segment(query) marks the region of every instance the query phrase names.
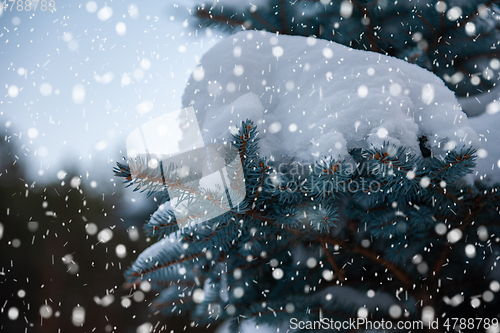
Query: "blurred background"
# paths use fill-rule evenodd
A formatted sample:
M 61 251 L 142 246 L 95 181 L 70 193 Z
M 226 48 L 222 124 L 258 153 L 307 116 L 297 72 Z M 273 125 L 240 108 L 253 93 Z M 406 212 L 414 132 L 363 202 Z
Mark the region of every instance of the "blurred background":
M 192 3 L 178 4 L 152 1 L 134 3 L 129 1 L 85 1 L 81 2 L 56 0 L 47 3 L 45 12 L 39 2 L 37 10 L 0 10 L 0 130 L 2 134 L 0 141 L 0 332 L 150 332 L 153 326 L 157 332 L 210 331 L 214 328 L 195 329 L 187 317 L 165 318 L 149 309 L 154 296 L 147 282 L 137 286 L 126 285 L 122 274 L 142 251 L 156 240 L 145 237 L 142 230 L 143 223 L 156 208 L 155 198 L 126 189 L 112 174 L 113 165 L 123 157 L 126 137 L 138 125 L 167 112 L 179 109 L 181 96 L 189 74 L 201 56 L 218 38 L 208 30 L 199 33 L 186 22 Z
M 155 296 L 147 282 L 134 286 L 125 284 L 123 273 L 142 251 L 156 240 L 145 237 L 142 225 L 157 208 L 155 198 L 127 189 L 113 175 L 112 168 L 125 154 L 125 142 L 128 134 L 141 124 L 181 107 L 181 97 L 189 75 L 203 54 L 229 32 L 216 25 L 202 28 L 192 22 L 196 0 L 166 1 L 86 1 L 52 0 L 38 3 L 37 11 L 6 1 L 0 4 L 0 169 L 0 332 L 128 332 L 132 333 L 159 332 L 213 332 L 215 327 L 198 327 L 185 316 L 166 318 L 150 309 Z M 500 88 L 496 87 L 492 92 L 458 99 L 470 116 L 481 114 L 486 106 L 500 95 Z M 221 4 L 250 4 L 241 0 L 219 0 Z M 485 122 L 485 131 L 490 130 L 491 122 Z M 257 5 L 266 1 L 254 0 Z

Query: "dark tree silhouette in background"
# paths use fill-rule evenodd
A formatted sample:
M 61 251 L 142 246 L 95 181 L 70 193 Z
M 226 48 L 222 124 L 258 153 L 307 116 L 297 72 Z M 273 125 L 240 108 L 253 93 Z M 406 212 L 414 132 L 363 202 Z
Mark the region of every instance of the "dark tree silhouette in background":
M 133 285 L 126 284 L 123 275 L 125 270 L 140 252 L 150 245 L 143 234 L 140 221 L 147 219 L 149 211 L 155 207 L 154 201 L 144 207 L 126 207 L 120 186 L 98 184 L 94 189 L 88 180 L 74 169 L 61 176 L 61 180 L 42 185 L 31 182 L 23 163 L 27 163 L 18 135 L 10 128 L 2 131 L 3 135 L 0 142 L 0 332 L 54 332 L 121 332 L 126 333 L 149 332 L 149 327 L 157 325 L 176 332 L 183 331 L 190 323 L 186 318 L 164 319 L 154 314 L 148 306 L 154 297 L 147 284 Z

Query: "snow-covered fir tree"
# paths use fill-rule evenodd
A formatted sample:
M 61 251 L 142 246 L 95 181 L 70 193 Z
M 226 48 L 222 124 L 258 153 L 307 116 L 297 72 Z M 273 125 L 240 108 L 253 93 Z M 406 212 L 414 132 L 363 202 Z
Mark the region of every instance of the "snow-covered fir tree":
M 393 332 L 409 332 L 408 328 L 397 329 L 398 323 L 423 320 L 425 332 L 443 332 L 454 325 L 453 318 L 462 318 L 477 331 L 497 332 L 492 325 L 498 322 L 500 275 L 496 264 L 500 247 L 499 151 L 497 146 L 500 108 L 496 101 L 490 103 L 485 114 L 469 121 L 453 93 L 438 76 L 412 63 L 375 52 L 360 50 L 322 39 L 253 31 L 241 31 L 221 41 L 206 53 L 194 70 L 183 94 L 183 107 L 194 110 L 204 146 L 232 147 L 231 159 L 242 161 L 227 168 L 224 178 L 227 191 L 195 190 L 203 181 L 143 145 L 115 168 L 115 174 L 136 190 L 156 195 L 162 201 L 144 229 L 159 240 L 140 255 L 126 274 L 130 284 L 147 280 L 159 293 L 154 307 L 169 316 L 189 312 L 195 325 L 204 326 L 226 321 L 226 330 L 248 332 L 264 327 L 294 332 L 329 331 L 312 325 L 318 322 L 337 323 L 361 319 L 390 323 Z M 336 10 L 346 20 L 361 14 L 357 2 L 331 3 L 308 1 L 317 10 Z M 454 6 L 450 1 L 442 12 L 436 10 L 445 1 L 430 8 L 438 19 L 444 15 L 447 30 Z M 374 48 L 375 33 L 358 41 L 358 48 Z M 329 28 L 317 28 L 319 37 L 341 38 Z M 368 13 L 376 12 L 380 6 L 394 10 L 398 7 L 390 1 L 380 1 Z M 157 140 L 156 147 L 179 145 L 173 138 Z M 184 126 L 176 136 L 193 135 L 193 125 Z M 153 132 L 143 131 L 141 139 L 155 132 L 165 132 L 161 120 Z M 431 59 L 422 46 L 414 45 L 421 51 L 416 59 Z M 303 15 L 295 15 L 294 29 L 302 28 Z M 412 41 L 420 30 L 420 41 L 429 40 L 421 29 L 408 36 Z M 367 14 L 364 29 L 378 21 Z M 239 174 L 244 175 L 244 190 L 240 189 Z M 179 223 L 182 212 L 191 222 Z M 447 59 L 440 50 L 432 57 Z M 367 325 L 358 327 L 360 332 L 371 331 Z M 473 9 L 463 6 L 462 15 Z M 248 13 L 261 13 L 251 6 Z M 418 11 L 414 11 L 414 20 L 420 20 Z M 319 14 L 311 9 L 308 18 Z M 395 14 L 395 20 L 409 19 Z M 489 318 L 480 323 L 474 318 Z M 216 216 L 203 221 L 204 215 Z M 182 158 L 190 159 L 189 150 Z
M 358 49 L 367 50 L 393 56 L 418 65 L 431 71 L 443 79 L 449 88 L 461 96 L 475 95 L 492 89 L 495 85 L 500 66 L 496 61 L 490 62 L 499 56 L 499 22 L 500 9 L 497 1 L 485 0 L 456 0 L 452 1 L 418 0 L 408 1 L 386 0 L 302 0 L 295 1 L 283 0 L 234 1 L 219 0 L 206 2 L 195 7 L 194 12 L 198 19 L 195 24 L 229 30 L 255 29 L 291 35 L 312 36 L 329 40 Z

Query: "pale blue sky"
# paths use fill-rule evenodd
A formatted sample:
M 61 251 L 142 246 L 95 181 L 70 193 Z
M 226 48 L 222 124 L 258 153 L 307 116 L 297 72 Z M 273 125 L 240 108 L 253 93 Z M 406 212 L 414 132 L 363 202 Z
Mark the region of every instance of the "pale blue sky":
M 199 59 L 220 37 L 208 37 L 205 30 L 196 31 L 184 23 L 192 3 L 179 1 L 176 9 L 172 2 L 150 1 L 85 1 L 79 2 L 55 0 L 56 11 L 18 11 L 14 8 L 3 12 L 0 19 L 0 125 L 7 124 L 21 139 L 21 145 L 25 144 L 20 159 L 29 166 L 32 181 L 42 182 L 56 177 L 58 171 L 79 160 L 80 170 L 83 175 L 88 171 L 91 179 L 111 178 L 112 161 L 122 156 L 118 150 L 125 148 L 126 136 L 140 124 L 160 115 L 180 108 L 180 101 L 187 78 Z

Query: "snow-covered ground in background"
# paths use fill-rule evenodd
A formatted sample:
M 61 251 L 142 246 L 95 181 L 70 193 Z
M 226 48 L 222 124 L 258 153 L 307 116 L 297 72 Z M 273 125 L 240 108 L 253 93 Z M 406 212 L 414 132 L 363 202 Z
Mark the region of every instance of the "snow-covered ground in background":
M 434 153 L 440 154 L 445 150 L 478 144 L 478 138 L 461 109 L 453 92 L 449 90 L 439 78 L 427 70 L 394 58 L 370 52 L 355 50 L 329 41 L 295 36 L 278 36 L 274 33 L 255 32 L 240 32 L 221 41 L 203 56 L 199 66 L 194 70 L 183 95 L 183 106 L 192 105 L 196 110 L 205 141 L 228 141 L 233 126 L 237 126 L 248 117 L 256 122 L 260 131 L 260 145 L 263 155 L 272 156 L 277 160 L 286 160 L 290 158 L 301 161 L 311 161 L 322 156 L 345 158 L 349 149 L 378 147 L 387 142 L 408 147 L 416 154 L 420 156 L 419 137 L 426 135 Z
M 498 102 L 500 99 L 500 85 L 498 85 L 491 90 L 480 94 L 468 97 L 459 97 L 458 100 L 462 108 L 467 114 L 469 118 L 478 116 L 482 114 L 491 107 L 492 103 Z
M 500 104 L 499 106 L 499 110 L 493 113 L 494 109 L 489 109 L 490 112 L 486 112 L 479 116 L 475 117 L 469 119 L 471 125 L 476 131 L 479 136 L 481 143 L 481 148 L 478 152 L 477 166 L 476 166 L 474 174 L 468 177 L 470 180 L 477 179 L 483 179 L 491 183 L 496 182 L 500 182 Z

